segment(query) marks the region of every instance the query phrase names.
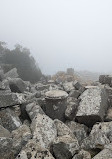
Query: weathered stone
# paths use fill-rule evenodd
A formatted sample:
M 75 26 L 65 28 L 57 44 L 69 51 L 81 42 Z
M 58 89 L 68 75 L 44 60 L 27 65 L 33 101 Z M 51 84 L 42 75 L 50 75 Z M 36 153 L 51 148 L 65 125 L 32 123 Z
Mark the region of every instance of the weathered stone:
M 81 144 L 83 140 L 87 137 L 88 131 L 88 129 L 85 125 L 77 123 L 73 121 L 67 121 L 66 124 L 70 129 L 76 137 L 79 143 L 80 144 Z
M 81 94 L 79 90 L 73 90 L 69 93 L 69 97 L 71 97 L 78 98 Z
M 23 80 L 19 78 L 12 78 L 14 79 L 9 79 L 8 82 L 9 82 L 9 86 L 12 92 L 18 93 L 22 93 L 27 90 L 27 86 Z
M 0 137 L 4 137 L 9 138 L 11 137 L 11 133 L 6 129 L 2 126 L 0 124 Z
M 78 111 L 76 115 L 76 119 L 77 119 L 79 123 L 82 123 L 88 126 L 91 126 L 98 121 L 103 121 L 104 119 L 105 113 L 107 109 L 108 105 L 107 93 L 106 92 L 104 88 L 100 87 L 95 86 L 97 87 L 87 89 L 80 97 L 81 101 L 79 104 Z
M 105 121 L 112 121 L 112 108 L 109 108 L 106 115 Z
M 53 149 L 54 157 L 57 159 L 71 159 L 75 154 L 76 153 L 77 153 L 79 149 L 79 145 L 77 140 L 72 138 L 68 135 L 64 135 L 66 136 L 57 137 L 55 141 L 53 143 Z
M 27 125 L 23 125 L 21 126 L 17 129 L 13 131 L 12 132 L 13 142 L 14 152 L 16 156 L 21 150 L 23 146 L 24 147 L 28 141 L 32 138 L 32 135 L 30 130 L 28 126 Z
M 44 85 L 41 83 L 39 83 L 35 85 L 35 87 L 37 91 L 41 91 L 47 89 L 48 90 L 50 86 L 51 85 Z
M 7 80 L 2 80 L 4 81 L 0 82 L 0 90 L 10 90 L 8 82 L 5 81 Z
M 99 82 L 102 84 L 107 84 L 111 86 L 112 82 L 112 76 L 108 75 L 100 75 L 99 78 Z
M 19 104 L 21 104 L 25 102 L 25 100 L 23 96 L 17 93 L 0 93 L 0 108 L 3 108 L 16 105 Z
M 26 105 L 26 110 L 31 120 L 33 120 L 34 117 L 38 115 L 38 113 L 43 114 L 45 114 L 40 106 L 35 103 L 37 102 L 32 102 L 34 103 L 28 103 L 30 104 Z
M 14 68 L 12 69 L 6 73 L 5 72 L 5 76 L 4 74 L 5 78 L 9 77 L 12 78 L 17 78 L 19 76 L 17 72 L 17 70 L 18 69 Z
M 94 125 L 90 134 L 91 135 L 92 135 L 96 134 L 101 133 L 103 137 L 103 133 L 110 141 L 111 143 L 112 141 L 112 137 L 111 139 L 112 135 L 111 136 L 112 132 L 112 122 L 101 122 L 103 123 L 98 123 Z
M 67 105 L 67 98 L 68 94 L 64 91 L 58 90 L 51 90 L 53 91 L 46 92 L 46 102 L 44 110 L 47 115 L 51 118 L 54 119 L 58 119 L 62 121 L 65 121 L 65 112 Z
M 105 147 L 103 150 L 94 157 L 92 158 L 95 159 L 112 159 L 112 143 L 106 146 Z
M 65 115 L 66 119 L 70 120 L 74 120 L 76 116 L 77 110 L 78 110 L 79 102 L 78 100 L 73 101 L 75 102 L 70 102 L 67 104 L 67 108 L 65 112 Z
M 73 90 L 74 90 L 73 82 L 65 82 L 63 85 L 64 90 L 68 93 Z
M 54 158 L 50 152 L 48 152 L 50 151 L 42 147 L 36 143 L 35 142 L 34 140 L 30 140 L 28 143 L 22 150 L 18 155 L 16 158 L 17 159 L 54 159 Z
M 1 137 L 0 138 L 0 159 L 15 159 L 13 151 L 13 147 L 12 140 L 11 138 Z
M 10 108 L 15 112 L 16 116 L 18 116 L 18 118 L 21 114 L 21 112 L 20 105 L 16 105 Z
M 82 149 L 79 153 L 74 156 L 73 159 L 91 159 L 91 156 L 89 152 Z
M 75 138 L 75 136 L 68 126 L 66 125 L 61 121 L 57 119 L 55 119 L 54 122 L 55 126 L 56 124 L 57 131 L 57 135 L 60 136 L 68 135 L 72 137 L 73 138 Z
M 86 150 L 99 149 L 103 150 L 101 149 L 103 149 L 105 145 L 110 143 L 109 139 L 108 139 L 104 133 L 103 135 L 100 131 L 98 134 L 94 133 L 95 134 L 90 134 L 89 137 L 88 137 L 84 139 L 82 144 L 81 147 Z
M 37 98 L 40 98 L 41 96 L 41 92 L 39 91 L 38 90 L 35 94 L 36 99 Z
M 47 116 L 43 114 L 43 115 L 38 113 L 38 114 L 33 120 L 31 126 L 32 131 L 33 135 L 33 140 L 34 138 L 36 142 L 40 144 L 38 145 L 40 145 L 42 146 L 40 147 L 49 148 L 50 145 L 57 136 L 57 132 L 56 125 L 55 126 L 54 121 Z
M 84 88 L 79 82 L 75 80 L 73 83 L 73 87 L 74 86 L 76 90 L 82 90 L 80 89 Z
M 0 117 L 2 126 L 7 129 L 11 132 L 13 130 L 17 129 L 21 124 L 21 122 L 19 118 L 18 119 L 18 115 L 17 117 L 13 110 L 9 109 L 11 108 L 7 108 L 0 111 Z

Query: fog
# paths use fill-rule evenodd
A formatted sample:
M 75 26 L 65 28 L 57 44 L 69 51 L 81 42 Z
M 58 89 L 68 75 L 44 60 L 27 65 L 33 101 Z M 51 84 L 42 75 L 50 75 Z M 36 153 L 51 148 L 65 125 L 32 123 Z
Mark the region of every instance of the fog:
M 72 67 L 76 70 L 86 70 L 98 72 L 112 72 L 112 0 L 0 0 L 0 41 L 6 41 L 11 49 L 17 43 L 18 43 L 30 49 L 32 54 L 35 58 L 39 65 L 43 73 L 47 74 L 51 74 L 55 73 L 60 70 L 65 70 L 69 67 Z

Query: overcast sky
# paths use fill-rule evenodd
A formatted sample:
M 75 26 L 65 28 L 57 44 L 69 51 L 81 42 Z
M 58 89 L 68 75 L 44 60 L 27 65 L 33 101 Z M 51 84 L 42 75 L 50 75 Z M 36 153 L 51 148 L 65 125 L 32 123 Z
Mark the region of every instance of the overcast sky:
M 86 70 L 99 72 L 106 71 L 112 71 L 112 0 L 0 0 L 0 41 L 4 41 L 8 43 L 9 47 L 12 48 L 17 43 L 18 43 L 30 49 L 32 54 L 38 62 L 40 67 L 45 74 L 52 74 L 60 70 L 64 70 L 69 67 L 72 67 L 76 70 Z

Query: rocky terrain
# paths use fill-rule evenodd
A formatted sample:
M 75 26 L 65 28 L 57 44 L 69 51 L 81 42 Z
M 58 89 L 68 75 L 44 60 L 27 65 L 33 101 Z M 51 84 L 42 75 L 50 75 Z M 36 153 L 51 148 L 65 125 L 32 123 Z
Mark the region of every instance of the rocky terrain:
M 47 81 L 43 80 L 35 84 L 32 84 L 19 78 L 16 67 L 5 74 L 1 67 L 0 69 L 0 159 L 112 159 L 112 91 L 112 76 L 106 75 L 101 75 L 98 82 L 90 86 L 84 86 L 75 79 L 69 76 L 63 81 L 56 79 Z

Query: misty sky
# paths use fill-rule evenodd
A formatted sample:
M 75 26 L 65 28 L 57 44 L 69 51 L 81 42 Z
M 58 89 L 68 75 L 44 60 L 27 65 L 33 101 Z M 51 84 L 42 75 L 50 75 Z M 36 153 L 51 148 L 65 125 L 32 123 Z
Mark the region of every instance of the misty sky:
M 38 62 L 41 69 L 43 73 L 47 74 L 51 74 L 55 73 L 59 70 L 64 70 L 68 67 L 72 67 L 78 70 L 88 70 L 98 72 L 98 71 L 102 72 L 111 71 L 112 73 L 112 0 L 0 0 L 0 41 L 6 41 L 11 49 L 17 43 L 18 43 L 30 49 L 32 54 Z

